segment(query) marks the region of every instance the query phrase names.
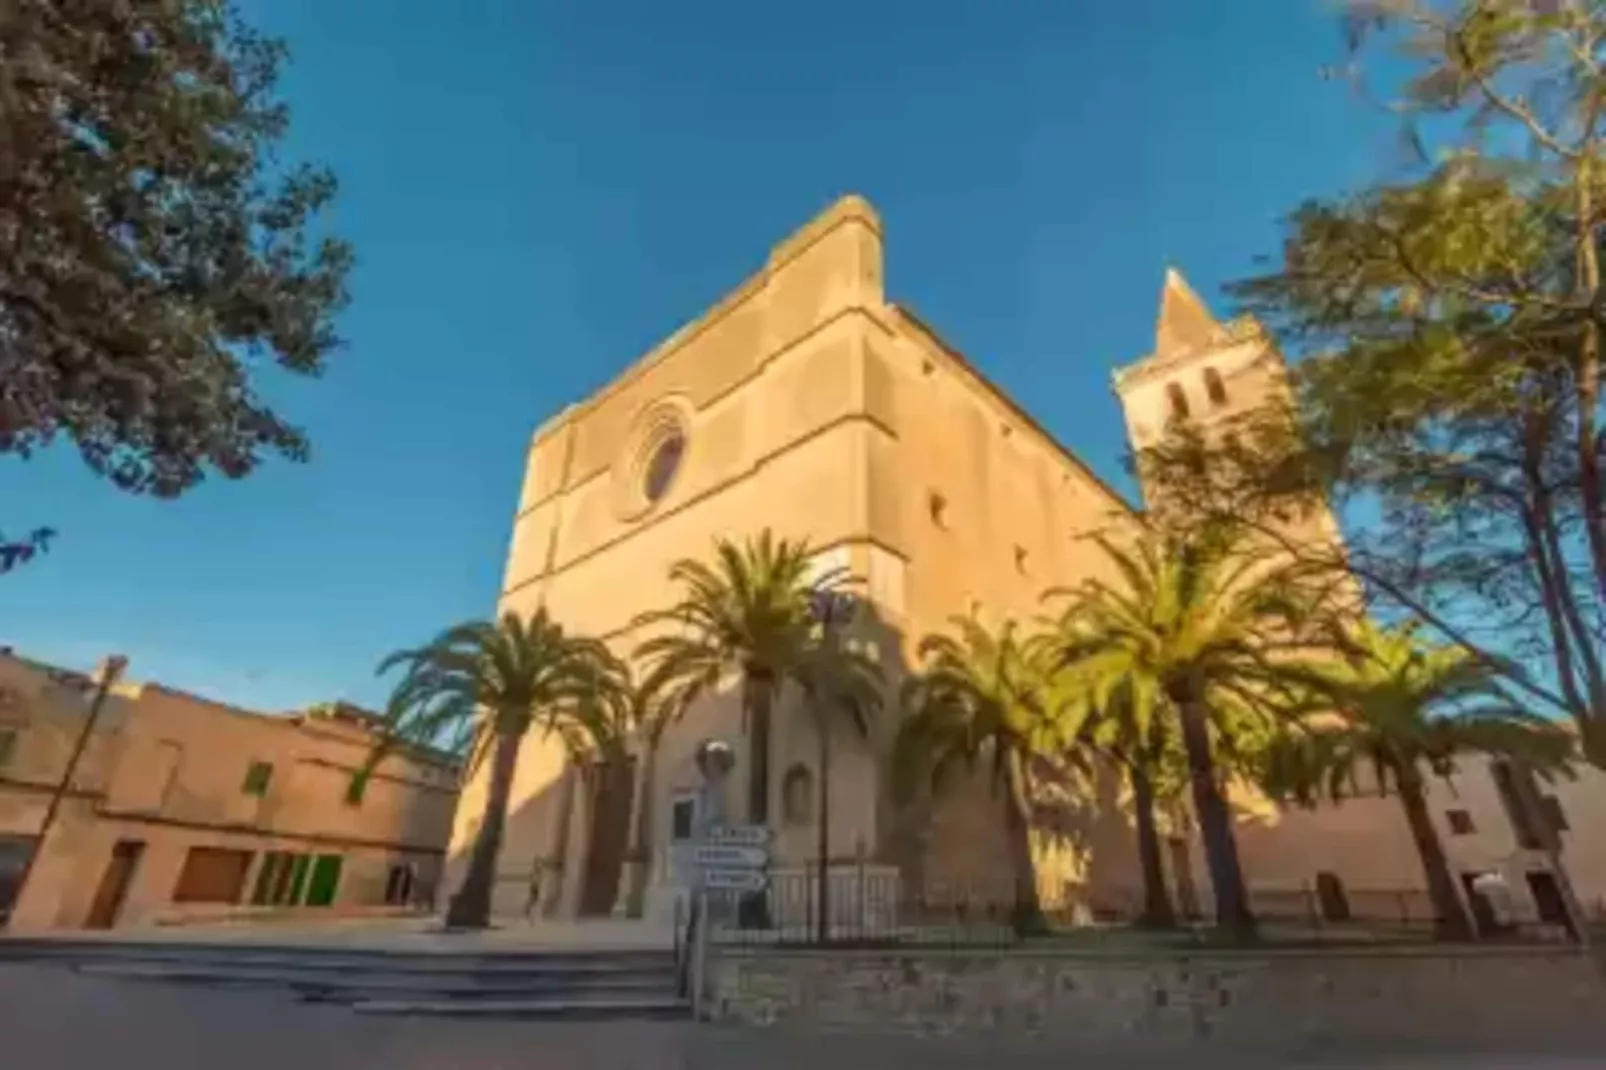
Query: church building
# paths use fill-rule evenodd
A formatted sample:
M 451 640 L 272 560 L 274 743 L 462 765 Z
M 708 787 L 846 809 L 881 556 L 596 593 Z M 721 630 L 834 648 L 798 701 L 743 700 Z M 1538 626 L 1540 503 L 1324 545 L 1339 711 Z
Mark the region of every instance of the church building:
M 639 641 L 631 621 L 676 599 L 668 570 L 679 558 L 707 558 L 717 537 L 742 539 L 766 528 L 817 548 L 819 569 L 845 568 L 860 579 L 863 608 L 850 628 L 880 652 L 894 694 L 921 638 L 972 612 L 988 623 L 1037 617 L 1046 588 L 1077 585 L 1103 563 L 1089 536 L 1131 524 L 1135 509 L 911 311 L 889 299 L 883 271 L 883 223 L 866 200 L 849 195 L 777 245 L 757 272 L 598 391 L 542 424 L 530 444 L 498 611 L 528 614 L 541 605 L 571 630 L 606 640 L 624 655 Z M 897 707 L 889 700 L 887 721 L 868 740 L 836 743 L 829 773 L 831 859 L 926 889 L 976 887 L 1009 871 L 996 800 L 984 782 L 963 785 L 915 816 L 892 805 L 883 759 Z M 625 819 L 605 805 L 556 737 L 530 737 L 517 770 L 494 900 L 496 914 L 566 917 L 608 914 L 621 902 Z M 1153 351 L 1112 377 L 1133 446 L 1149 445 L 1172 418 L 1221 421 L 1286 388 L 1283 360 L 1252 321 L 1219 322 L 1175 271 L 1164 277 Z M 1422 876 L 1393 800 L 1362 800 L 1346 807 L 1247 818 L 1242 847 L 1251 886 L 1298 890 L 1330 878 L 1354 889 L 1417 889 Z M 651 776 L 649 898 L 660 906 L 677 879 L 676 852 L 695 826 L 696 748 L 705 739 L 725 739 L 745 758 L 739 700 L 733 688 L 701 703 L 667 733 Z M 1049 905 L 1079 899 L 1096 911 L 1138 894 L 1137 864 L 1120 797 L 1081 802 L 1085 819 L 1039 837 L 1039 885 Z M 791 698 L 776 712 L 771 760 L 776 873 L 801 872 L 816 857 L 814 731 Z M 1181 826 L 1171 830 L 1165 859 L 1175 895 L 1185 906 L 1209 896 L 1196 845 Z M 459 874 L 484 806 L 484 770 L 465 785 L 455 821 L 448 884 Z

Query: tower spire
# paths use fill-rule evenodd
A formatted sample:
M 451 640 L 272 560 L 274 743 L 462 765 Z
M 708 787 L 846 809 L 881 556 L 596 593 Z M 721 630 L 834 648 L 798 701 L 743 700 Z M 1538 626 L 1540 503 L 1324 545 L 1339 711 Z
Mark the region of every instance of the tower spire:
M 1175 267 L 1168 266 L 1165 273 L 1156 325 L 1154 356 L 1161 357 L 1177 352 L 1205 346 L 1211 343 L 1220 330 L 1220 324 L 1212 315 L 1206 305 Z

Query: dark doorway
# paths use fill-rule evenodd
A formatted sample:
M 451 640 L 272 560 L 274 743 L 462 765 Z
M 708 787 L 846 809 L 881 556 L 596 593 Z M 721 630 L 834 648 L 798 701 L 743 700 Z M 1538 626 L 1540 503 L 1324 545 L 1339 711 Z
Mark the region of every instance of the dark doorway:
M 1526 880 L 1538 914 L 1541 923 L 1562 927 L 1573 940 L 1578 938 L 1556 874 L 1543 870 L 1535 870 L 1526 872 Z
M 602 916 L 611 914 L 616 900 L 625 852 L 628 846 L 630 815 L 634 785 L 634 761 L 627 759 L 593 765 L 587 772 L 590 801 L 590 840 L 584 865 L 579 911 L 582 916 Z
M 22 875 L 35 848 L 37 842 L 35 837 L 18 835 L 0 835 L 0 926 L 5 924 L 21 890 L 20 883 Z
M 1499 933 L 1501 929 L 1500 921 L 1488 897 L 1475 887 L 1475 882 L 1481 874 L 1461 873 L 1461 880 L 1476 930 L 1481 935 L 1487 936 Z
M 413 866 L 409 863 L 390 866 L 387 878 L 385 900 L 386 905 L 409 905 L 412 900 L 414 880 Z
M 143 841 L 119 840 L 114 845 L 85 922 L 87 929 L 109 929 L 115 926 L 146 845 Z
M 1330 922 L 1346 922 L 1351 920 L 1351 911 L 1344 886 L 1341 880 L 1336 874 L 1323 871 L 1316 875 L 1316 892 L 1322 918 Z

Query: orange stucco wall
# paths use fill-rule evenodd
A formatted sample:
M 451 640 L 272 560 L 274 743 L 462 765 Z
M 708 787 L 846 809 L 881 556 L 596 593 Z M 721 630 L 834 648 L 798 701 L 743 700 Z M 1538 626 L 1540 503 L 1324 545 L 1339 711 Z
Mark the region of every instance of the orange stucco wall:
M 346 803 L 346 789 L 374 743 L 363 728 L 337 719 L 259 715 L 151 684 L 118 683 L 111 689 L 60 813 L 8 922 L 13 930 L 82 926 L 118 840 L 144 844 L 117 921 L 136 924 L 245 907 L 258 869 L 267 851 L 342 856 L 342 871 L 333 906 L 353 908 L 383 904 L 391 866 L 411 864 L 420 887 L 436 883 L 456 796 L 456 771 L 446 764 L 395 755 L 381 765 L 358 806 Z M 71 749 L 85 722 L 93 685 L 36 663 L 0 654 L 0 729 L 13 740 L 0 774 L 0 835 L 36 837 L 52 793 L 61 782 Z M 249 852 L 253 857 L 241 903 L 173 904 L 173 888 L 187 853 L 195 847 L 222 847 Z M 259 761 L 273 766 L 266 790 L 260 796 L 242 790 L 247 770 Z

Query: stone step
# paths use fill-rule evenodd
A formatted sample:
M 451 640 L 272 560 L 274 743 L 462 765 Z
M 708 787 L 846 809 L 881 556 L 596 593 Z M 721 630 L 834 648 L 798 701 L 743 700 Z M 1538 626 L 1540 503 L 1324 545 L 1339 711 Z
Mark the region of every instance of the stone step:
M 462 974 L 529 975 L 587 973 L 601 974 L 672 969 L 675 955 L 670 951 L 629 951 L 500 952 L 488 953 L 355 950 L 340 948 L 255 947 L 241 944 L 183 945 L 63 942 L 47 949 L 23 949 L 11 947 L 12 941 L 0 941 L 0 959 L 51 960 L 79 964 L 139 963 L 199 966 L 243 966 L 336 972 L 355 971 L 439 975 Z
M 601 972 L 540 970 L 527 973 L 390 972 L 307 970 L 238 964 L 206 966 L 153 963 L 88 963 L 75 966 L 77 972 L 90 976 L 218 987 L 287 988 L 306 998 L 346 1001 L 369 996 L 404 995 L 422 998 L 468 998 L 584 992 L 672 993 L 677 985 L 673 966 L 652 970 Z
M 407 1000 L 391 999 L 360 1001 L 350 1006 L 356 1013 L 368 1015 L 585 1020 L 603 1019 L 684 1018 L 691 1014 L 688 1002 L 675 996 L 647 997 L 578 998 L 553 996 L 516 999 L 479 1000 Z

